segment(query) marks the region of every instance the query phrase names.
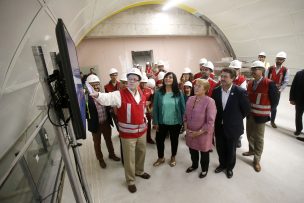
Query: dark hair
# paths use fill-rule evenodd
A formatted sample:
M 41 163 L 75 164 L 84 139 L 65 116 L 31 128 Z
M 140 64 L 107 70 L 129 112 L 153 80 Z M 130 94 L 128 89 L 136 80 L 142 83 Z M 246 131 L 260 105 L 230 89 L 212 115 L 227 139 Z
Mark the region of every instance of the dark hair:
M 224 68 L 220 71 L 223 72 L 229 73 L 231 78 L 234 79 L 236 78 L 236 70 L 232 68 L 227 67 L 225 68 Z
M 173 82 L 172 87 L 173 97 L 176 97 L 180 95 L 180 92 L 177 79 L 176 75 L 172 72 L 167 72 L 164 77 L 163 82 L 163 86 L 159 89 L 162 94 L 164 95 L 166 92 L 165 82 L 164 82 L 166 77 L 170 75 L 174 76 L 173 77 Z
M 194 76 L 193 73 L 186 73 L 189 74 L 189 80 L 188 81 L 192 82 L 194 80 Z M 181 78 L 180 76 L 180 81 L 181 81 L 183 76 L 185 73 L 182 73 Z

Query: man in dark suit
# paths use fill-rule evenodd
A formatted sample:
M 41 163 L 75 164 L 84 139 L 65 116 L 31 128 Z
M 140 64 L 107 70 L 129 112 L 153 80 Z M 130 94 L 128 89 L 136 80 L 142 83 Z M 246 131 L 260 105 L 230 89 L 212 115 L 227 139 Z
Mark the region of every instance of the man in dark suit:
M 303 92 L 304 84 L 304 70 L 302 70 L 297 72 L 293 80 L 290 91 L 289 100 L 292 105 L 295 105 L 296 114 L 295 121 L 296 126 L 296 130 L 293 134 L 297 136 L 300 135 L 302 130 L 303 130 L 303 125 L 302 118 L 304 110 L 304 90 Z M 298 137 L 299 140 L 304 141 L 304 138 L 302 137 Z
M 243 120 L 247 115 L 250 111 L 250 106 L 248 96 L 246 90 L 237 86 L 233 84 L 233 81 L 236 77 L 236 71 L 231 68 L 224 68 L 221 72 L 221 86 L 217 87 L 213 92 L 212 97 L 215 101 L 217 108 L 217 113 L 215 123 L 215 128 L 216 148 L 218 153 L 220 165 L 216 168 L 215 173 L 220 173 L 226 169 L 227 178 L 231 178 L 233 175 L 233 169 L 235 165 L 236 161 L 236 150 L 238 139 L 242 135 L 244 131 Z

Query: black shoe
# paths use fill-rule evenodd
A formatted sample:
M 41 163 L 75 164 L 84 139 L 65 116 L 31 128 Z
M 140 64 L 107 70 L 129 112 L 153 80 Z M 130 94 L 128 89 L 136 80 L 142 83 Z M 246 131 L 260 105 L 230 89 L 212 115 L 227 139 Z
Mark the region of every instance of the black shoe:
M 100 167 L 102 168 L 106 168 L 106 164 L 104 160 L 102 159 L 103 160 L 99 160 Z
M 151 139 L 147 139 L 147 143 L 151 144 L 155 144 L 155 141 Z
M 227 171 L 226 175 L 228 179 L 232 178 L 233 174 L 233 171 L 231 170 L 227 170 Z
M 301 133 L 301 131 L 295 131 L 294 134 L 296 136 L 300 135 Z
M 225 170 L 226 169 L 221 166 L 219 166 L 215 169 L 215 173 L 219 173 Z
M 304 137 L 299 137 L 295 138 L 297 139 L 304 142 Z
M 138 176 L 144 179 L 149 179 L 151 176 L 147 173 L 144 172 L 142 175 L 137 175 L 136 173 L 136 176 Z
M 111 159 L 115 161 L 120 161 L 121 159 L 114 154 L 113 155 L 109 155 L 109 159 Z
M 277 128 L 277 125 L 273 122 L 271 122 L 271 126 L 274 128 Z
M 203 178 L 207 176 L 208 171 L 203 171 L 205 172 L 201 172 L 199 175 L 199 178 Z
M 195 168 L 191 166 L 192 167 L 187 168 L 186 173 L 189 173 L 197 169 L 197 167 Z
M 128 189 L 131 193 L 135 193 L 137 190 L 136 186 L 134 185 L 128 185 Z

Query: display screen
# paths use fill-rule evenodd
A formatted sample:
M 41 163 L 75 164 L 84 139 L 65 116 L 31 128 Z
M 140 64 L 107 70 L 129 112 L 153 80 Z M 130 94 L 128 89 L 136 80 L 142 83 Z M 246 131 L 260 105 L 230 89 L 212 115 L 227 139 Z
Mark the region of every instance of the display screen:
M 77 139 L 86 139 L 86 110 L 85 97 L 81 80 L 77 54 L 75 45 L 69 33 L 62 20 L 63 19 L 58 19 L 58 22 L 56 26 L 56 33 L 57 41 L 59 49 L 59 56 L 61 62 L 59 66 L 60 72 L 64 78 L 66 90 L 69 97 L 70 112 L 74 131 L 75 135 Z

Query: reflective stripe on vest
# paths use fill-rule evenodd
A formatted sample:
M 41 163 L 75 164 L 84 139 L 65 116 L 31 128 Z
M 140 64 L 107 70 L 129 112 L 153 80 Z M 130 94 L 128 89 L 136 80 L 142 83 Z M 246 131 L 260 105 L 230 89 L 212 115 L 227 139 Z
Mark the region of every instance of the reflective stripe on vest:
M 119 126 L 125 128 L 132 128 L 130 129 L 134 128 L 132 129 L 137 128 L 145 128 L 146 126 L 146 124 L 144 123 L 139 125 L 135 125 L 126 123 L 118 122 Z
M 126 113 L 127 123 L 131 123 L 131 104 L 129 103 L 127 103 L 127 108 Z
M 145 128 L 131 129 L 119 127 L 119 131 L 125 133 L 138 133 L 143 132 L 147 129 Z
M 248 86 L 249 100 L 250 98 L 251 108 L 251 112 L 256 116 L 269 116 L 271 112 L 271 107 L 268 93 L 269 87 L 269 79 L 264 78 L 260 83 L 254 92 L 253 87 L 253 81 L 250 82 Z

